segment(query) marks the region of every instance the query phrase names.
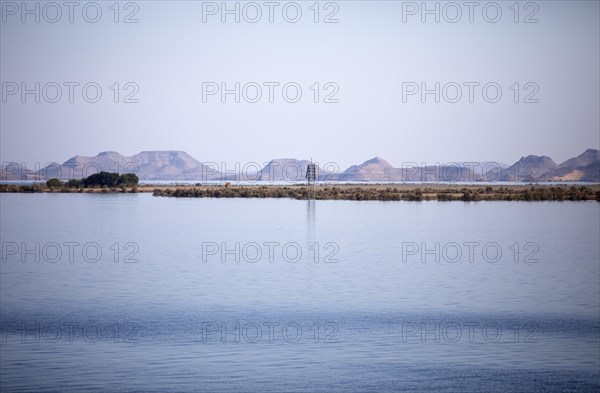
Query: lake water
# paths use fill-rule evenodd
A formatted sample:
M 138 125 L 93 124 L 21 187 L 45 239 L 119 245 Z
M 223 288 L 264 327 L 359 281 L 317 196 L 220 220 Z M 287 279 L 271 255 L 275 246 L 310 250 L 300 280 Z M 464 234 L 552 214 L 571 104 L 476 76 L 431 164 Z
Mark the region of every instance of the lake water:
M 310 391 L 451 391 L 472 392 L 599 391 L 600 381 L 600 205 L 596 202 L 446 202 L 304 201 L 281 199 L 186 199 L 160 198 L 145 194 L 0 194 L 2 257 L 0 265 L 0 315 L 2 322 L 0 385 L 2 391 L 159 391 L 253 392 Z

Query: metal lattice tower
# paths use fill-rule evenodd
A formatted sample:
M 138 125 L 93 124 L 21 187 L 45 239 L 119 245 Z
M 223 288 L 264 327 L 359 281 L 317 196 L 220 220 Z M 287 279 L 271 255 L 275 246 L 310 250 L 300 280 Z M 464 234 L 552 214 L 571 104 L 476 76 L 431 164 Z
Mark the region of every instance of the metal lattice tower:
M 311 158 L 311 162 L 307 167 L 306 176 L 309 193 L 309 199 L 315 199 L 315 186 L 317 179 L 317 173 L 316 164 L 313 163 Z

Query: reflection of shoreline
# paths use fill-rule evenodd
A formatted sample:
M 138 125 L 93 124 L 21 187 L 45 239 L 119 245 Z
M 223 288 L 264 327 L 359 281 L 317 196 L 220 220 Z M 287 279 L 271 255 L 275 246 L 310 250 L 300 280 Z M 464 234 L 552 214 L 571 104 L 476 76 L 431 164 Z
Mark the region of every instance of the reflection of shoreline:
M 307 246 L 313 245 L 316 241 L 316 201 L 311 199 L 306 201 L 307 205 L 306 213 L 307 229 L 306 227 L 307 241 Z
M 307 230 L 314 235 L 315 226 L 316 222 L 316 201 L 311 199 L 307 200 Z

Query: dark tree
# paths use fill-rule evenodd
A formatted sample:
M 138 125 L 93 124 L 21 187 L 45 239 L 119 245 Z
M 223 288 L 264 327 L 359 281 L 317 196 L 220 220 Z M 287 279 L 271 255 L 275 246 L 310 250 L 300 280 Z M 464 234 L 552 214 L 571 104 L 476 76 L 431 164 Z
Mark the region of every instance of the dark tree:
M 119 178 L 118 184 L 121 184 L 129 186 L 137 185 L 139 183 L 139 179 L 138 176 L 133 173 L 128 173 L 121 175 Z
M 118 184 L 120 177 L 117 173 L 111 173 L 102 171 L 102 172 L 92 175 L 82 179 L 83 185 L 86 187 L 97 186 L 104 187 L 102 186 L 113 187 Z
M 81 186 L 82 184 L 82 180 L 76 179 L 70 179 L 67 183 L 67 187 L 73 188 L 77 188 Z
M 63 187 L 64 185 L 64 183 L 60 180 L 56 178 L 51 178 L 53 179 L 49 179 L 46 183 L 47 187 L 52 187 L 56 188 Z

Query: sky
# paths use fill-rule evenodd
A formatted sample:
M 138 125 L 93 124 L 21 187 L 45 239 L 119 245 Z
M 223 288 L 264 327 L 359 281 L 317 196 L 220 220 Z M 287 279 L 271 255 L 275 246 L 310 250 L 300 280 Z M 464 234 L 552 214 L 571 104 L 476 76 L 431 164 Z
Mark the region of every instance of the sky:
M 0 113 L 0 160 L 33 163 L 62 162 L 75 155 L 93 156 L 102 151 L 116 151 L 127 156 L 148 150 L 183 150 L 203 162 L 247 163 L 287 157 L 337 163 L 341 169 L 379 155 L 398 168 L 405 162 L 427 163 L 489 160 L 511 164 L 527 154 L 548 155 L 558 163 L 600 145 L 600 30 L 600 10 L 598 1 L 549 1 L 527 2 L 476 2 L 472 9 L 461 3 L 428 2 L 423 10 L 422 2 L 382 1 L 290 2 L 227 2 L 223 13 L 223 2 L 179 1 L 150 1 L 120 2 L 116 8 L 113 1 L 77 2 L 71 10 L 61 2 L 49 4 L 42 2 L 2 2 L 0 32 L 0 78 L 3 86 Z M 234 91 L 221 96 L 222 90 Z

